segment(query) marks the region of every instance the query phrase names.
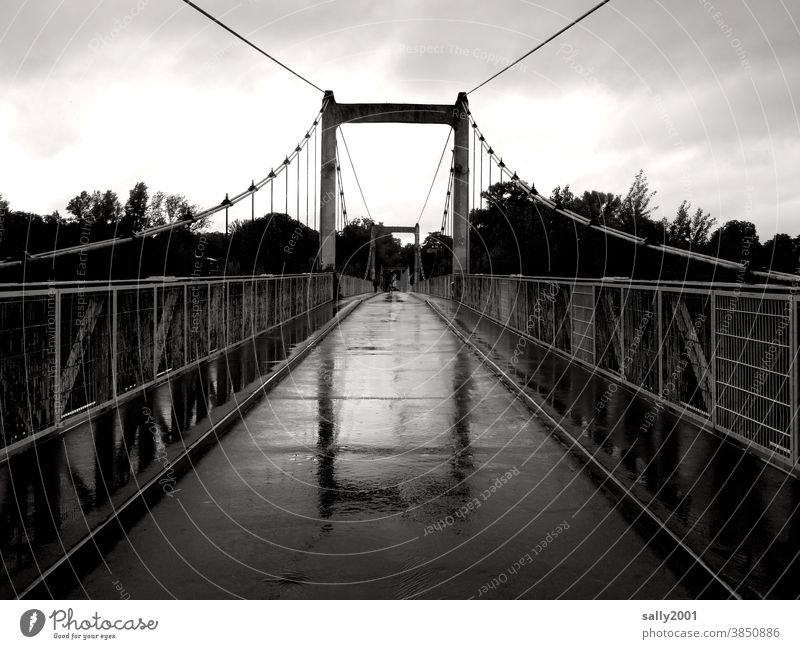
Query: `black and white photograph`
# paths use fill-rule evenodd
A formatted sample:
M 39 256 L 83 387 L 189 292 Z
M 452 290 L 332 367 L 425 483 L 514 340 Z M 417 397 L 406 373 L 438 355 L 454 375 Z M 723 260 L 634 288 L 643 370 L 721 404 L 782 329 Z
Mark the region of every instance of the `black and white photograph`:
M 36 642 L 97 642 L 128 646 L 212 643 L 406 647 L 466 641 L 472 644 L 578 642 L 595 646 L 798 646 L 800 587 L 800 4 L 792 0 L 4 0 L 0 4 L 0 564 L 0 641 L 10 648 Z

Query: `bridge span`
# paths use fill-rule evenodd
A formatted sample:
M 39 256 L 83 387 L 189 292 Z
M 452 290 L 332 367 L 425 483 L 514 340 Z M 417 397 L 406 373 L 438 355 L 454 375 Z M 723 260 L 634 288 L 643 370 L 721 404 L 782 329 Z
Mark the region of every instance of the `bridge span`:
M 160 499 L 69 597 L 116 597 L 120 584 L 134 598 L 179 597 L 337 597 L 687 597 L 692 591 L 630 522 L 534 414 L 508 391 L 418 297 L 390 292 L 376 296 L 362 304 L 175 486 L 174 497 Z

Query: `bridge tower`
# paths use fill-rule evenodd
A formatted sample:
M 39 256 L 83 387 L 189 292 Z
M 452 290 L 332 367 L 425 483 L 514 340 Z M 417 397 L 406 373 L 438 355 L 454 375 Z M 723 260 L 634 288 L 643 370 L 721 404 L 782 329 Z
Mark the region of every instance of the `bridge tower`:
M 420 272 L 419 263 L 421 259 L 420 250 L 420 231 L 418 223 L 413 226 L 389 226 L 383 225 L 382 230 L 386 233 L 412 233 L 415 235 L 414 250 L 415 257 L 414 272 L 414 285 L 420 277 Z M 378 225 L 373 225 L 371 229 L 371 233 L 369 253 L 369 279 L 373 281 L 376 277 L 376 243 L 378 232 Z
M 453 235 L 453 273 L 469 273 L 469 148 L 469 136 L 470 128 L 467 95 L 460 92 L 454 104 L 357 103 L 347 104 L 337 103 L 332 90 L 324 93 L 323 103 L 320 182 L 320 266 L 323 271 L 334 271 L 336 266 L 335 234 L 336 194 L 336 164 L 337 128 L 342 124 L 387 123 L 436 124 L 451 126 L 454 130 Z M 393 227 L 393 231 L 403 231 L 397 227 Z

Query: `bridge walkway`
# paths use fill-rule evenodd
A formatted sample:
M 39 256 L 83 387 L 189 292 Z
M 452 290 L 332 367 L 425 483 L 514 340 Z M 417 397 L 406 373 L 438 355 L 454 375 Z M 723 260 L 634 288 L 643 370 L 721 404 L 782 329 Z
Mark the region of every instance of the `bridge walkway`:
M 800 553 L 797 542 L 800 531 L 800 480 L 727 439 L 703 429 L 686 414 L 657 403 L 644 392 L 636 392 L 510 331 L 471 309 L 435 297 L 429 301 L 483 353 L 504 370 L 529 395 L 612 477 L 707 565 L 708 569 L 744 598 L 800 598 Z M 709 597 L 709 591 L 702 588 L 696 594 Z
M 559 597 L 653 598 L 693 596 L 691 588 L 664 560 L 663 553 L 629 523 L 610 498 L 522 402 L 514 397 L 420 299 L 404 294 L 387 292 L 365 302 L 298 365 L 296 369 L 218 443 L 129 532 L 69 596 L 114 599 L 121 585 L 132 598 L 246 598 Z

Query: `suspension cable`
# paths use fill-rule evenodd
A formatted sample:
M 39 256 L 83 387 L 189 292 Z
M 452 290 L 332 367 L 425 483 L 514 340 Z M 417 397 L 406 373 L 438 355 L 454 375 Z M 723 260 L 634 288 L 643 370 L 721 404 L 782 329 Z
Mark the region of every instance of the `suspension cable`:
M 453 131 L 451 127 L 449 131 L 437 165 L 434 175 L 425 200 L 415 225 L 418 225 L 428 203 L 440 169 Z
M 317 230 L 317 152 L 318 148 L 317 141 L 317 120 L 314 123 L 314 175 L 313 173 L 314 181 L 314 188 L 313 211 L 313 229 Z
M 443 212 L 443 218 L 440 233 L 445 236 L 446 233 L 446 229 L 448 221 L 448 211 L 453 187 L 454 175 L 454 169 L 453 165 L 454 159 L 454 153 L 452 157 L 451 155 L 450 171 L 448 178 L 448 184 L 446 193 L 445 204 Z
M 270 211 L 274 213 L 274 181 L 287 167 L 289 163 L 297 154 L 296 152 L 286 158 L 282 164 L 278 166 L 277 173 L 273 167 L 267 176 L 261 180 L 250 185 L 248 189 L 235 196 L 229 198 L 227 193 L 225 200 L 215 206 L 201 211 L 196 214 L 187 213 L 186 217 L 181 220 L 144 229 L 134 233 L 128 237 L 114 237 L 84 245 L 80 245 L 34 254 L 24 251 L 24 258 L 28 261 L 34 261 L 44 259 L 50 259 L 66 255 L 79 253 L 83 251 L 100 249 L 156 235 L 177 228 L 190 226 L 204 218 L 212 216 L 240 202 L 269 183 L 270 187 Z M 314 128 L 318 124 L 328 105 L 326 100 L 315 117 Z M 22 260 L 0 262 L 0 267 L 22 264 Z
M 474 208 L 476 204 L 476 186 L 475 171 L 477 168 L 476 162 L 477 144 L 477 125 L 473 122 L 472 126 L 473 132 L 473 160 L 472 169 L 470 174 L 472 183 L 472 202 L 471 204 Z
M 274 62 L 275 63 L 320 92 L 324 92 L 321 88 L 271 55 L 219 20 L 190 0 L 182 0 L 188 5 L 227 31 L 231 34 Z
M 483 169 L 484 147 L 484 136 L 481 134 L 479 138 L 480 146 L 480 191 L 481 205 L 481 209 L 483 209 Z
M 288 209 L 289 187 L 289 175 L 288 168 L 291 162 L 291 160 L 287 157 L 284 161 L 284 169 L 286 170 L 285 177 L 285 214 L 288 215 Z
M 339 130 L 350 165 L 353 172 L 356 183 L 369 219 L 372 220 L 372 218 L 363 190 L 353 163 L 343 131 L 340 124 Z
M 532 54 L 546 45 L 559 36 L 564 33 L 609 2 L 611 0 L 603 0 L 585 13 L 536 46 L 496 73 L 475 87 L 466 94 L 468 95 L 474 92 L 502 74 Z
M 341 220 L 342 228 L 348 226 L 347 212 L 345 196 L 343 186 L 340 160 L 338 150 L 338 142 L 337 144 L 335 158 L 336 170 L 340 191 L 339 191 L 341 206 Z
M 524 192 L 536 203 L 541 203 L 557 214 L 570 219 L 575 222 L 588 228 L 639 246 L 646 246 L 650 249 L 669 254 L 699 261 L 739 271 L 747 270 L 746 265 L 717 257 L 679 248 L 665 244 L 653 242 L 644 237 L 637 236 L 597 222 L 593 219 L 581 215 L 571 210 L 559 206 L 553 201 L 541 195 L 534 186 L 529 185 L 520 179 L 516 173 L 510 173 L 510 181 Z M 770 270 L 762 271 L 753 270 L 751 275 L 782 281 L 796 281 L 797 275 Z M 473 119 L 473 124 L 480 137 L 481 143 L 486 141 Z M 490 146 L 492 153 L 491 160 L 496 156 Z M 497 163 L 503 160 L 497 158 Z
M 299 157 L 302 150 L 299 144 L 296 150 L 298 153 L 298 159 L 296 179 L 296 213 L 295 220 L 300 221 L 300 168 L 301 166 Z
M 306 193 L 306 227 L 309 227 L 309 189 L 310 181 L 309 183 L 310 175 L 310 155 L 309 146 L 310 140 L 310 133 L 307 132 L 305 136 L 306 140 L 305 146 L 306 154 L 306 181 L 305 185 Z

